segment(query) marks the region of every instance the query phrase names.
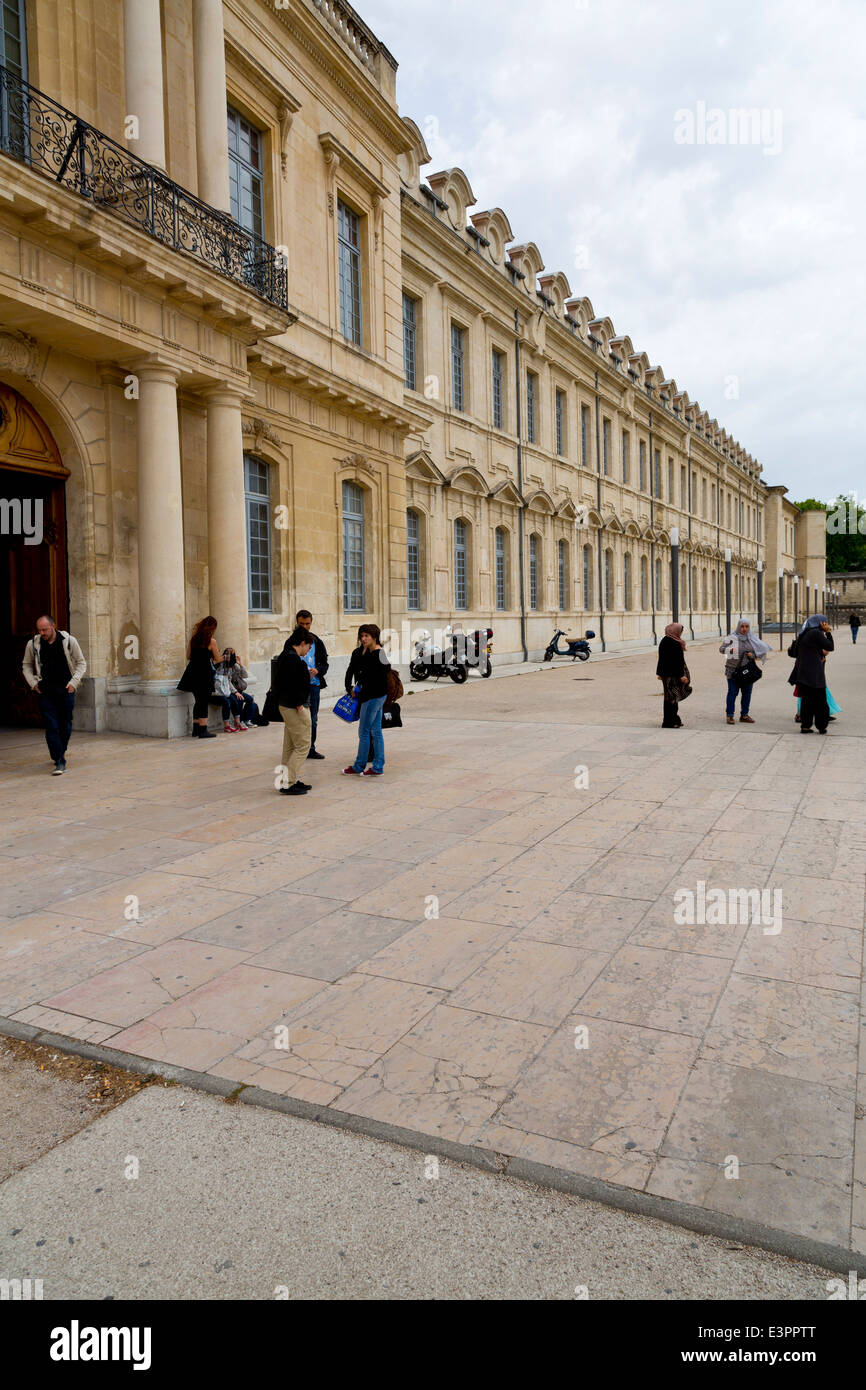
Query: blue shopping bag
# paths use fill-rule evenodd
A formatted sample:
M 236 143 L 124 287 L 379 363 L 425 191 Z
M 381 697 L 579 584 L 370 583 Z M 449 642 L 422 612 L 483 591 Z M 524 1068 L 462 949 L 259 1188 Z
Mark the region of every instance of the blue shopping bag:
M 345 721 L 350 723 L 359 721 L 360 715 L 360 702 L 351 695 L 345 694 L 338 699 L 333 708 L 333 713 L 338 717 Z

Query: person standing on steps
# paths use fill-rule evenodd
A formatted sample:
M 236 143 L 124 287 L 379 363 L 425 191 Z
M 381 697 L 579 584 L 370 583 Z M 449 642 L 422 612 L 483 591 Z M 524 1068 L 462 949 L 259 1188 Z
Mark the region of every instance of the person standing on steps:
M 685 662 L 685 643 L 682 637 L 683 626 L 680 622 L 666 625 L 664 636 L 658 646 L 657 674 L 663 685 L 663 728 L 682 728 L 682 723 L 679 713 L 679 702 L 685 696 L 691 678 Z
M 321 691 L 326 688 L 327 683 L 325 678 L 329 665 L 327 650 L 321 638 L 311 631 L 312 615 L 308 610 L 302 609 L 296 615 L 296 625 L 309 633 L 311 646 L 305 659 L 310 672 L 310 694 L 311 740 L 310 749 L 307 755 L 309 759 L 323 760 L 325 755 L 316 750 L 316 741 Z
M 294 796 L 306 794 L 313 788 L 299 780 L 301 767 L 309 752 L 311 739 L 310 690 L 310 671 L 305 659 L 312 645 L 309 633 L 303 627 L 297 626 L 288 639 L 276 667 L 276 691 L 278 704 L 284 724 L 282 763 L 286 771 L 286 785 L 278 790 L 283 794 Z
M 726 721 L 730 726 L 735 723 L 736 694 L 740 693 L 740 722 L 755 723 L 749 713 L 754 680 L 743 678 L 758 661 L 765 662 L 770 652 L 769 646 L 751 632 L 751 626 L 747 620 L 740 619 L 735 630 L 727 636 L 719 647 L 719 651 L 726 656 L 725 671 L 727 682 Z
M 826 654 L 834 650 L 834 639 L 825 615 L 815 613 L 805 623 L 796 640 L 794 667 L 788 679 L 791 685 L 796 686 L 801 702 L 800 713 L 801 733 L 811 733 L 813 721 L 819 734 L 826 735 L 830 717 L 825 668 Z
M 176 688 L 194 694 L 192 736 L 201 739 L 208 739 L 217 737 L 207 729 L 210 700 L 213 694 L 216 667 L 223 659 L 214 635 L 218 624 L 215 617 L 208 615 L 196 624 L 190 637 L 187 652 L 187 666 Z
M 345 775 L 381 776 L 384 772 L 385 750 L 382 732 L 382 712 L 387 696 L 387 675 L 392 667 L 381 644 L 381 632 L 376 624 L 364 624 L 358 629 L 363 650 L 355 668 L 358 673 L 360 710 L 358 750 L 354 764 L 343 769 Z M 366 767 L 372 739 L 373 768 Z
M 853 611 L 848 615 L 848 622 L 851 629 L 852 643 L 856 644 L 861 621 L 859 615 Z
M 36 635 L 27 643 L 21 669 L 25 679 L 38 698 L 40 712 L 45 722 L 45 736 L 51 758 L 54 763 L 53 775 L 60 775 L 66 771 L 66 753 L 71 736 L 75 693 L 86 671 L 86 662 L 79 644 L 71 634 L 58 629 L 51 615 L 41 615 L 36 622 Z

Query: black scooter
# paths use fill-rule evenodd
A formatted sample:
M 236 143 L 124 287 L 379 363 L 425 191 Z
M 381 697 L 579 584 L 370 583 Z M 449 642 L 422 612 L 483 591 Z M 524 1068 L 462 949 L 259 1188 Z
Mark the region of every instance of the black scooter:
M 591 654 L 591 649 L 585 639 L 569 639 L 563 630 L 557 629 L 544 654 L 544 661 L 549 662 L 556 656 L 570 656 L 573 660 L 587 661 Z M 559 637 L 566 637 L 567 646 L 565 650 L 561 649 L 558 642 Z M 594 631 L 588 629 L 585 635 L 587 639 L 596 637 Z

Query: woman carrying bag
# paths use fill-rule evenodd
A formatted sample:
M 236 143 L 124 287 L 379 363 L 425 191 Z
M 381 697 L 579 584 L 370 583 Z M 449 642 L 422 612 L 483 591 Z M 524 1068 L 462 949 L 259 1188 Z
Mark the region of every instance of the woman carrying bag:
M 217 737 L 207 729 L 209 705 L 214 689 L 216 663 L 221 662 L 221 653 L 214 636 L 218 620 L 209 615 L 196 624 L 191 635 L 187 651 L 187 665 L 177 688 L 194 694 L 192 736 L 206 739 Z
M 825 615 L 816 613 L 807 620 L 796 641 L 795 664 L 788 682 L 797 688 L 801 702 L 801 733 L 811 733 L 813 722 L 819 734 L 826 734 L 830 716 L 827 695 L 825 667 L 826 653 L 834 651 L 834 640 Z
M 684 657 L 686 643 L 682 638 L 683 626 L 679 623 L 670 623 L 666 628 L 658 649 L 657 674 L 663 685 L 664 705 L 663 728 L 681 728 L 682 722 L 679 713 L 679 703 L 691 693 L 690 676 Z
M 718 650 L 726 656 L 725 673 L 727 681 L 726 722 L 731 726 L 735 723 L 736 694 L 740 694 L 740 722 L 755 723 L 749 714 L 753 684 L 764 675 L 757 662 L 765 662 L 770 652 L 769 646 L 752 633 L 748 620 L 740 619 L 735 631 L 727 635 Z
M 374 624 L 363 624 L 358 631 L 363 650 L 359 656 L 354 652 L 349 669 L 357 673 L 358 685 L 355 691 L 360 707 L 358 752 L 354 763 L 343 769 L 344 775 L 382 776 L 384 772 L 385 752 L 382 731 L 382 713 L 388 694 L 387 680 L 391 667 L 380 641 L 380 629 Z M 371 746 L 373 752 L 373 768 L 367 767 Z

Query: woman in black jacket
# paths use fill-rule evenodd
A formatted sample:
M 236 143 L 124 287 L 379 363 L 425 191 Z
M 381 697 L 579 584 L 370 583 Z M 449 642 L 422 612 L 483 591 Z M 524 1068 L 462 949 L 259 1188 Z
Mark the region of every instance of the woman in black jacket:
M 385 759 L 384 741 L 382 735 L 382 712 L 387 696 L 387 675 L 391 666 L 380 641 L 380 629 L 374 624 L 364 624 L 358 629 L 362 648 L 360 655 L 353 653 L 353 660 L 359 686 L 360 713 L 358 750 L 354 764 L 344 769 L 344 774 L 383 776 Z M 373 753 L 371 770 L 366 767 L 371 744 Z
M 834 642 L 829 624 L 824 614 L 814 614 L 807 621 L 797 638 L 795 664 L 788 683 L 796 686 L 801 700 L 800 720 L 802 733 L 811 733 L 813 720 L 819 734 L 826 734 L 830 716 L 827 698 L 825 663 L 826 653 L 834 650 Z
M 664 696 L 664 714 L 662 727 L 671 728 L 683 727 L 678 711 L 678 705 L 689 685 L 690 677 L 684 658 L 685 643 L 682 639 L 683 626 L 679 623 L 671 623 L 665 629 L 665 635 L 659 644 L 657 668 L 657 675 L 662 681 Z

